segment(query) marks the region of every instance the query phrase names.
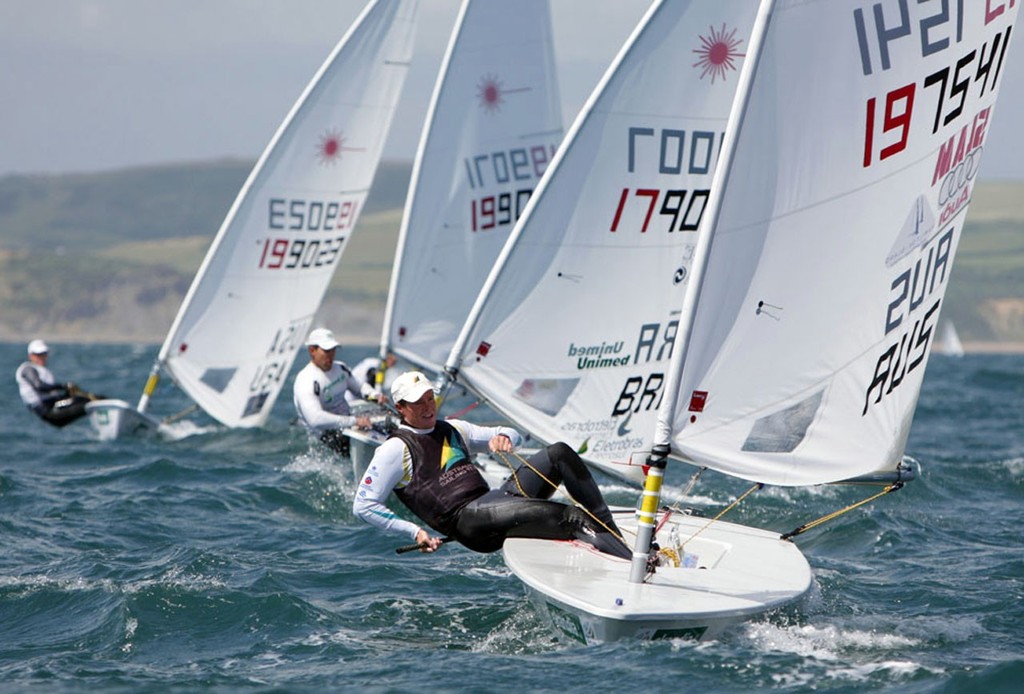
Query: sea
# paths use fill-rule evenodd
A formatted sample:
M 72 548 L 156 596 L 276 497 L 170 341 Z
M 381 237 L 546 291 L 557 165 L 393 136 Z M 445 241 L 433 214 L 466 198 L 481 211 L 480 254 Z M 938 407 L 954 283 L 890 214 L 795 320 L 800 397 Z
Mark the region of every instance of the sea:
M 59 431 L 43 424 L 20 404 L 13 375 L 26 350 L 22 344 L 0 344 L 0 362 L 7 365 L 0 422 L 0 692 L 24 692 L 633 691 L 1020 692 L 1024 678 L 1024 355 L 932 356 L 907 447 L 918 477 L 903 488 L 795 538 L 814 570 L 813 590 L 801 602 L 734 628 L 715 641 L 626 641 L 586 647 L 557 636 L 536 611 L 498 553 L 483 555 L 449 544 L 433 555 L 394 553 L 404 539 L 382 534 L 352 516 L 354 473 L 350 461 L 319 449 L 294 425 L 289 386 L 264 429 L 228 430 L 203 417 L 182 421 L 177 439 L 135 437 L 100 443 L 85 419 Z M 58 377 L 111 397 L 135 401 L 156 355 L 155 346 L 51 344 L 50 367 Z M 765 490 L 749 497 L 729 519 L 783 531 L 859 501 L 875 490 L 852 487 Z M 747 489 L 750 483 L 706 474 L 684 503 L 714 514 Z M 150 412 L 164 416 L 187 408 L 189 399 L 168 382 L 157 391 Z M 634 504 L 636 491 L 603 476 L 600 485 L 611 503 Z M 666 496 L 680 495 L 691 470 L 670 468 Z M 338 357 L 354 363 L 374 350 L 346 345 Z

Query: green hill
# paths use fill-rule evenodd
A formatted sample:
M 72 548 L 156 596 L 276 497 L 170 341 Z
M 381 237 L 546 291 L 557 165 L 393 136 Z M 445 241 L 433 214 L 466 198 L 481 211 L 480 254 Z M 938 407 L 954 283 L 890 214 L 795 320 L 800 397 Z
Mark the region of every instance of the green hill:
M 225 162 L 159 166 L 99 173 L 52 176 L 11 176 L 0 178 L 0 303 L 0 341 L 23 341 L 39 334 L 55 341 L 126 342 L 161 342 L 217 230 L 252 166 L 252 162 Z M 380 321 L 411 166 L 409 162 L 382 162 L 359 224 L 346 252 L 343 270 L 336 273 L 323 308 L 323 317 L 348 340 L 369 343 L 379 339 Z
M 0 180 L 0 341 L 24 341 L 39 335 L 55 341 L 161 342 L 213 237 L 251 167 L 251 162 L 224 161 L 163 166 L 98 173 L 52 176 L 7 176 Z M 1024 183 L 991 182 L 977 185 L 942 317 L 953 321 L 969 349 L 1016 349 L 1024 343 Z M 378 339 L 394 249 L 411 168 L 408 162 L 383 162 L 362 217 L 322 308 L 321 319 L 351 343 L 372 343 Z

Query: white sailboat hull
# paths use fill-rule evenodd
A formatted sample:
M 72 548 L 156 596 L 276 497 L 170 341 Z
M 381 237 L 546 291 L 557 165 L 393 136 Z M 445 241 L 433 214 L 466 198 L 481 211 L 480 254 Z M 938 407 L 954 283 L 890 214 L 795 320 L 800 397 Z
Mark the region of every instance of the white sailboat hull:
M 124 400 L 114 399 L 105 399 L 90 402 L 85 405 L 92 426 L 100 441 L 111 441 L 129 435 L 150 433 L 157 433 L 161 425 L 160 421 L 138 411 Z
M 367 468 L 376 450 L 387 438 L 387 434 L 377 430 L 373 429 L 367 431 L 353 428 L 344 429 L 343 433 L 350 438 L 350 455 L 354 477 L 358 481 Z
M 658 534 L 666 538 L 674 525 L 679 538 L 686 543 L 681 567 L 660 566 L 645 584 L 628 583 L 631 562 L 601 553 L 581 543 L 530 539 L 506 539 L 503 550 L 506 564 L 525 585 L 530 596 L 559 632 L 586 645 L 628 638 L 647 639 L 667 638 L 714 639 L 726 628 L 798 600 L 811 588 L 812 574 L 806 558 L 793 543 L 779 539 L 779 533 L 722 522 L 709 523 L 708 519 L 674 513 Z M 619 521 L 620 527 L 630 538 L 636 529 L 635 518 Z

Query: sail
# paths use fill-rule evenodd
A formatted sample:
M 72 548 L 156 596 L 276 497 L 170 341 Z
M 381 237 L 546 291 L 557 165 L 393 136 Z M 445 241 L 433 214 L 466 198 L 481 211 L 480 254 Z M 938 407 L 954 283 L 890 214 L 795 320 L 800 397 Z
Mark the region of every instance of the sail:
M 951 321 L 947 321 L 944 325 L 940 342 L 940 348 L 942 353 L 948 356 L 960 357 L 964 355 L 965 351 L 961 340 L 954 325 Z
M 419 367 L 439 372 L 490 269 L 556 151 L 563 134 L 548 0 L 466 0 L 458 17 L 437 82 L 416 159 L 397 249 L 381 345 Z
M 631 454 L 649 451 L 666 366 L 669 362 L 692 257 L 735 90 L 737 75 L 757 7 L 746 0 L 657 3 L 646 15 L 585 106 L 490 277 L 448 362 L 464 384 L 486 397 L 491 405 L 543 442 L 566 441 L 590 463 L 633 481 L 643 478 L 641 466 L 627 467 Z
M 735 144 L 734 156 L 722 166 L 721 209 L 707 242 L 707 262 L 686 306 L 695 306 L 688 342 L 681 339 L 682 376 L 674 408 L 667 408 L 662 430 L 671 430 L 672 452 L 728 474 L 771 484 L 802 485 L 836 481 L 896 465 L 902 457 L 954 259 L 996 101 L 1017 10 L 1013 2 L 932 3 L 777 0 L 770 22 Z
M 262 426 L 283 386 L 360 214 L 378 164 L 411 57 L 414 38 L 416 0 L 376 0 L 370 3 L 313 78 L 264 151 L 227 215 L 191 287 L 158 357 L 158 363 L 202 409 L 229 427 Z M 145 409 L 145 394 L 139 410 Z

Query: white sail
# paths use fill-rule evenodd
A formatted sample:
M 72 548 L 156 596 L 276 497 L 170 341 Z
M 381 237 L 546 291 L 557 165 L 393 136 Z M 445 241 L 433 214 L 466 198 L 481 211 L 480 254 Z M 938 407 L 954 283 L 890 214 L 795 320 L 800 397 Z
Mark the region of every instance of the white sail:
M 657 427 L 655 447 L 738 477 L 777 484 L 814 484 L 853 477 L 897 462 L 902 454 L 999 83 L 1018 6 L 1014 2 L 912 3 L 902 0 L 762 0 L 694 260 Z M 517 538 L 504 542 L 505 561 L 565 633 L 587 642 L 629 637 L 707 638 L 733 623 L 799 598 L 810 588 L 811 571 L 797 548 L 776 533 L 665 512 L 658 507 L 662 468 L 655 464 L 648 478 L 637 523 L 630 509 L 620 528 L 638 533 L 632 562 L 597 553 L 581 544 Z M 673 547 L 684 561 L 647 571 L 651 538 L 687 537 Z
M 701 217 L 705 207 L 756 6 L 746 0 L 659 4 L 631 39 L 580 114 L 550 172 L 515 232 L 450 357 L 450 366 L 458 368 L 460 381 L 487 398 L 491 405 L 543 442 L 564 441 L 582 452 L 587 461 L 626 479 L 642 481 L 642 466 L 628 464 L 632 453 L 646 454 L 652 442 L 655 419 Z
M 396 255 L 381 345 L 419 367 L 439 372 L 494 261 L 557 149 L 563 133 L 548 0 L 466 0 L 461 8 L 435 88 L 416 159 Z
M 375 0 L 369 4 L 314 77 L 267 146 L 231 208 L 190 289 L 158 357 L 158 363 L 190 397 L 215 419 L 230 427 L 262 426 L 285 383 L 296 353 L 302 345 L 359 216 L 378 164 L 413 51 L 416 0 Z M 138 409 L 145 410 L 145 394 Z
M 946 321 L 944 325 L 939 345 L 942 354 L 949 356 L 960 357 L 964 355 L 965 351 L 962 342 L 952 321 Z
M 924 5 L 890 2 L 884 14 L 856 2 L 779 0 L 775 9 L 724 187 L 720 217 L 716 221 L 671 426 L 673 452 L 728 474 L 771 484 L 802 485 L 830 482 L 896 466 L 901 460 L 926 365 L 998 90 L 1016 8 L 1004 3 L 967 3 L 938 16 Z

